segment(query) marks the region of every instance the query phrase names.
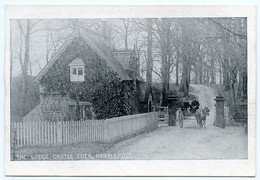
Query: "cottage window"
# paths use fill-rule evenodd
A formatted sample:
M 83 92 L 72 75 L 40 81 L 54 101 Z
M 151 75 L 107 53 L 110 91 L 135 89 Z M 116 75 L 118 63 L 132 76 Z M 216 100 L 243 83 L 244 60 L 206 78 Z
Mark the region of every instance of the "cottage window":
M 93 114 L 91 108 L 91 104 L 87 102 L 79 102 L 79 108 L 78 106 L 79 110 L 79 114 L 78 114 L 80 119 L 87 120 L 89 120 L 93 118 Z M 69 112 L 68 111 L 68 116 L 70 120 L 75 120 L 77 118 L 76 109 L 77 105 L 76 102 L 68 102 Z
M 76 68 L 72 68 L 73 70 L 72 69 L 72 74 L 75 75 L 77 74 L 77 69 Z
M 80 67 L 78 69 L 78 75 L 83 75 L 83 69 L 84 68 Z
M 83 82 L 85 80 L 84 75 L 84 69 L 85 65 L 83 61 L 82 60 L 82 59 L 77 58 L 75 59 L 69 64 L 70 68 L 70 81 L 73 82 Z

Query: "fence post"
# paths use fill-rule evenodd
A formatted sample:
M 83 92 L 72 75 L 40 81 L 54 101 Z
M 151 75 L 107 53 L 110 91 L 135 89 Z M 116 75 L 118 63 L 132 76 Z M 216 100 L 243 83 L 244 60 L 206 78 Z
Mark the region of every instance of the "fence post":
M 111 142 L 110 141 L 110 136 L 109 127 L 108 122 L 109 124 L 108 120 L 104 120 L 104 141 L 107 143 Z
M 12 161 L 16 159 L 16 157 L 15 153 L 16 149 L 15 150 L 16 146 L 16 137 L 17 139 L 16 134 L 16 128 L 15 127 L 11 129 L 10 144 L 11 142 L 11 159 Z
M 62 128 L 63 130 L 62 125 L 63 125 L 62 121 L 58 121 L 57 124 L 57 144 L 60 145 L 62 144 Z

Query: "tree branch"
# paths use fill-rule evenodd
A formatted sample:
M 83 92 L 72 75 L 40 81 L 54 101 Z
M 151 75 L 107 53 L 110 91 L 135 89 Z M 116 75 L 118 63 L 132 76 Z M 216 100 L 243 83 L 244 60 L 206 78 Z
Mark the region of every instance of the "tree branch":
M 153 72 L 161 78 L 162 78 L 162 75 L 160 74 L 154 70 L 151 71 Z
M 21 20 L 18 20 L 18 24 L 20 31 L 21 32 L 24 37 L 25 35 L 25 33 L 20 21 Z M 21 36 L 21 38 L 22 38 L 22 37 Z
M 242 39 L 247 39 L 247 35 L 241 34 L 239 34 L 225 27 L 220 23 L 216 21 L 211 18 L 207 18 L 210 20 L 215 24 L 219 26 L 221 28 L 238 37 Z

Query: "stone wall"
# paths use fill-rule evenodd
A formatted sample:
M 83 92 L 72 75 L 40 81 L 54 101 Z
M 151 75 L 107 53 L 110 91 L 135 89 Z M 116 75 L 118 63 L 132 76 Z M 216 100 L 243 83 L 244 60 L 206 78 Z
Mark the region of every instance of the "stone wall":
M 53 94 L 51 95 L 43 95 L 45 96 L 41 98 L 40 107 L 45 121 L 62 121 L 67 120 L 67 113 L 69 112 L 68 105 L 69 98 L 65 96 L 65 97 L 58 94 Z
M 104 130 L 105 137 L 104 141 L 107 142 L 112 143 L 110 142 L 115 142 L 132 137 L 138 134 L 150 131 L 155 129 L 158 128 L 158 113 L 156 112 L 152 112 L 148 113 L 140 114 L 124 116 L 107 119 L 104 121 L 105 125 Z

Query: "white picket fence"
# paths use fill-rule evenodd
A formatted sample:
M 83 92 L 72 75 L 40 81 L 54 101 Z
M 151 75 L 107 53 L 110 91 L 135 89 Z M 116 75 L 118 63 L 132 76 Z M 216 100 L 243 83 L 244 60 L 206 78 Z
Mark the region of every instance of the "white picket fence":
M 150 113 L 134 115 L 118 117 L 105 120 L 96 120 L 74 121 L 47 122 L 15 122 L 11 124 L 12 130 L 11 137 L 14 141 L 15 145 L 19 147 L 26 146 L 51 146 L 71 144 L 75 143 L 84 142 L 102 142 L 106 143 L 113 142 L 130 137 L 134 135 L 145 131 L 149 131 L 158 127 L 157 120 L 157 114 L 154 112 Z

